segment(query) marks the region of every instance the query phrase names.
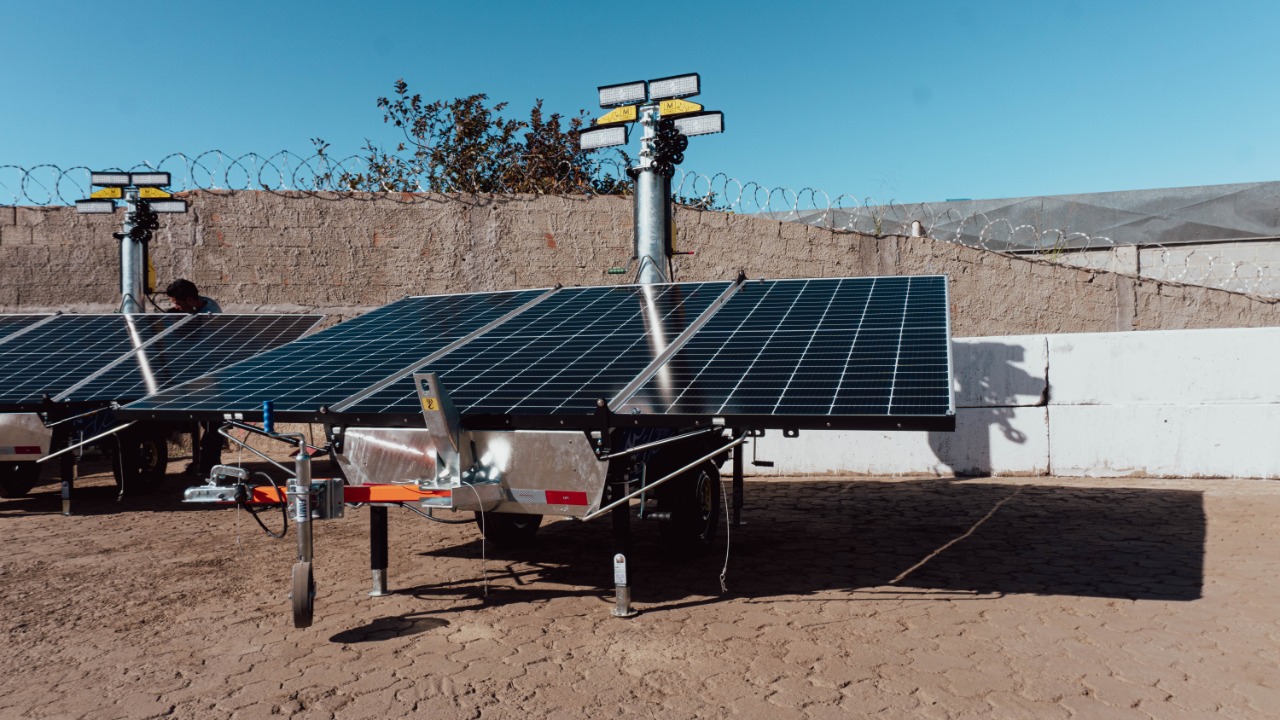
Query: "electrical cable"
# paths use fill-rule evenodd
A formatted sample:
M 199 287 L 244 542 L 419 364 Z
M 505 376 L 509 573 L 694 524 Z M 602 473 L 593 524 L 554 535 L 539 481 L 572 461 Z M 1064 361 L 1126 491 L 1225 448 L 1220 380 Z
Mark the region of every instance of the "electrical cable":
M 287 501 L 280 503 L 282 518 L 282 530 L 278 533 L 271 531 L 259 516 L 258 511 L 243 499 L 239 499 L 237 503 L 249 513 L 268 536 L 274 539 L 282 539 L 287 535 L 288 523 Z M 260 471 L 255 471 L 252 475 L 260 475 L 268 481 L 278 497 L 285 497 L 275 480 L 267 473 Z
M 115 460 L 115 464 L 118 471 L 118 477 L 119 491 L 116 499 L 118 503 L 123 500 L 125 494 L 126 474 L 123 446 L 120 440 L 119 433 L 111 436 L 115 441 L 117 449 Z
M 729 503 L 728 496 L 725 492 L 723 482 L 720 482 L 722 499 L 724 502 L 725 514 L 726 544 L 725 561 L 719 577 L 721 590 L 722 594 L 728 592 L 726 580 L 730 554 L 731 528 Z M 741 446 L 734 448 L 734 452 L 738 452 Z
M 488 595 L 487 554 L 487 539 L 485 535 L 485 512 L 483 508 L 483 503 L 476 488 L 472 485 L 464 482 L 462 485 L 471 489 L 475 495 L 477 500 L 477 506 L 480 508 L 478 512 L 482 536 L 481 539 L 482 561 L 483 595 L 486 599 Z

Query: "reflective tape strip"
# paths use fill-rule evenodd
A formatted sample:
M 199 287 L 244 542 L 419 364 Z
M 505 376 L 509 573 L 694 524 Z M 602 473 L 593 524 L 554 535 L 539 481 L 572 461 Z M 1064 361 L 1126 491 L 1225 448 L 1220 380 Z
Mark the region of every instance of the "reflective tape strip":
M 0 446 L 0 455 L 39 455 L 43 454 L 40 446 Z
M 541 490 L 513 489 L 511 491 L 514 502 L 529 504 L 547 504 L 547 492 Z
M 586 492 L 572 491 L 517 489 L 511 489 L 512 498 L 515 502 L 526 504 L 565 505 L 588 506 L 588 498 Z
M 546 491 L 547 504 L 557 504 L 583 506 L 588 504 L 587 494 L 585 492 L 573 491 Z

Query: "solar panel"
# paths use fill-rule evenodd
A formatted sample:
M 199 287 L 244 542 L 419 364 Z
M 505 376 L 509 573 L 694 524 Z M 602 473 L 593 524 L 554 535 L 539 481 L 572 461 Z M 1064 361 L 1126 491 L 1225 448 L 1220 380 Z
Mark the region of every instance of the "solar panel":
M 721 417 L 773 418 L 772 424 L 786 426 L 790 420 L 809 419 L 803 425 L 823 427 L 823 418 L 949 418 L 952 414 L 947 287 L 943 276 L 748 281 L 666 364 L 634 390 L 610 403 L 617 413 L 639 424 L 670 424 L 675 417 L 698 418 Z M 843 427 L 858 426 L 857 420 L 832 423 Z M 877 419 L 868 425 L 886 425 Z
M 593 415 L 598 400 L 611 398 L 639 374 L 731 285 L 728 281 L 645 286 L 615 286 L 563 289 L 535 306 L 416 371 L 438 373 L 457 409 L 465 415 L 527 416 Z M 411 374 L 356 402 L 334 407 L 357 422 L 368 416 L 398 415 L 421 422 L 419 401 Z
M 180 314 L 131 315 L 65 315 L 57 316 L 0 345 L 0 408 L 22 409 L 41 403 L 43 396 L 53 397 L 89 376 L 106 364 L 155 337 L 184 318 Z
M 206 314 L 186 316 L 186 320 L 149 344 L 121 358 L 58 396 L 54 400 L 69 402 L 125 402 L 176 385 L 298 339 L 323 318 L 319 315 L 248 315 Z
M 262 401 L 272 400 L 276 418 L 285 421 L 311 421 L 320 419 L 321 409 L 340 402 L 394 374 L 408 372 L 417 362 L 516 310 L 546 293 L 542 290 L 413 297 L 402 300 L 271 351 L 130 404 L 126 412 L 130 417 L 151 418 L 172 415 L 208 415 L 240 414 L 248 418 L 260 417 Z
M 954 424 L 946 278 L 922 276 L 696 283 L 644 286 L 614 286 L 411 298 L 127 406 L 123 414 L 135 418 L 260 416 L 262 400 L 273 400 L 278 419 L 356 425 L 416 425 L 422 421 L 412 373 L 436 372 L 468 427 L 595 427 L 598 400 L 605 399 L 615 427 L 634 425 L 685 427 L 724 419 L 729 426 L 789 428 L 888 428 L 947 429 Z
M 5 338 L 33 325 L 40 321 L 53 316 L 47 315 L 17 314 L 11 315 L 0 315 L 0 342 L 3 342 Z

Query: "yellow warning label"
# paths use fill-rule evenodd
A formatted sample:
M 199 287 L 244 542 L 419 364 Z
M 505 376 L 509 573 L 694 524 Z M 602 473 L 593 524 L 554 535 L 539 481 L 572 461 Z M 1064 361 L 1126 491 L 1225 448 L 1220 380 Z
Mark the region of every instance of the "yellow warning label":
M 428 397 L 421 398 L 421 403 L 424 411 L 439 411 L 440 409 L 438 400 L 436 398 Z
M 91 199 L 122 199 L 122 188 L 118 187 L 107 187 L 93 192 L 90 196 Z
M 141 187 L 139 190 L 139 197 L 149 199 L 168 198 L 173 196 L 170 193 L 158 188 L 150 187 Z
M 601 125 L 612 124 L 624 122 L 634 122 L 637 118 L 637 111 L 636 106 L 622 106 L 615 109 L 597 119 L 596 124 Z
M 665 116 L 675 115 L 696 112 L 703 110 L 703 106 L 697 103 L 679 99 L 660 101 L 659 108 L 660 115 Z

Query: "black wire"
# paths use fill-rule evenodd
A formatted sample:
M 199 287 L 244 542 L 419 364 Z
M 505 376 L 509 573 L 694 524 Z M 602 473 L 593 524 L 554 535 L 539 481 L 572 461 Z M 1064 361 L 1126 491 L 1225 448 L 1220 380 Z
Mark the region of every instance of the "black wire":
M 287 499 L 280 504 L 282 516 L 282 529 L 278 534 L 271 531 L 260 518 L 257 510 L 247 503 L 240 503 L 243 508 L 247 510 L 267 535 L 275 539 L 283 539 L 287 534 L 288 524 Z M 270 475 L 261 471 L 256 471 L 253 475 L 260 475 L 266 478 L 276 492 L 278 497 L 285 497 L 280 491 L 278 485 Z
M 124 447 L 121 441 L 119 433 L 115 433 L 111 437 L 116 443 L 115 465 L 119 473 L 118 477 L 119 491 L 116 500 L 118 502 L 123 500 L 125 496 L 125 489 L 127 476 L 124 455 Z

